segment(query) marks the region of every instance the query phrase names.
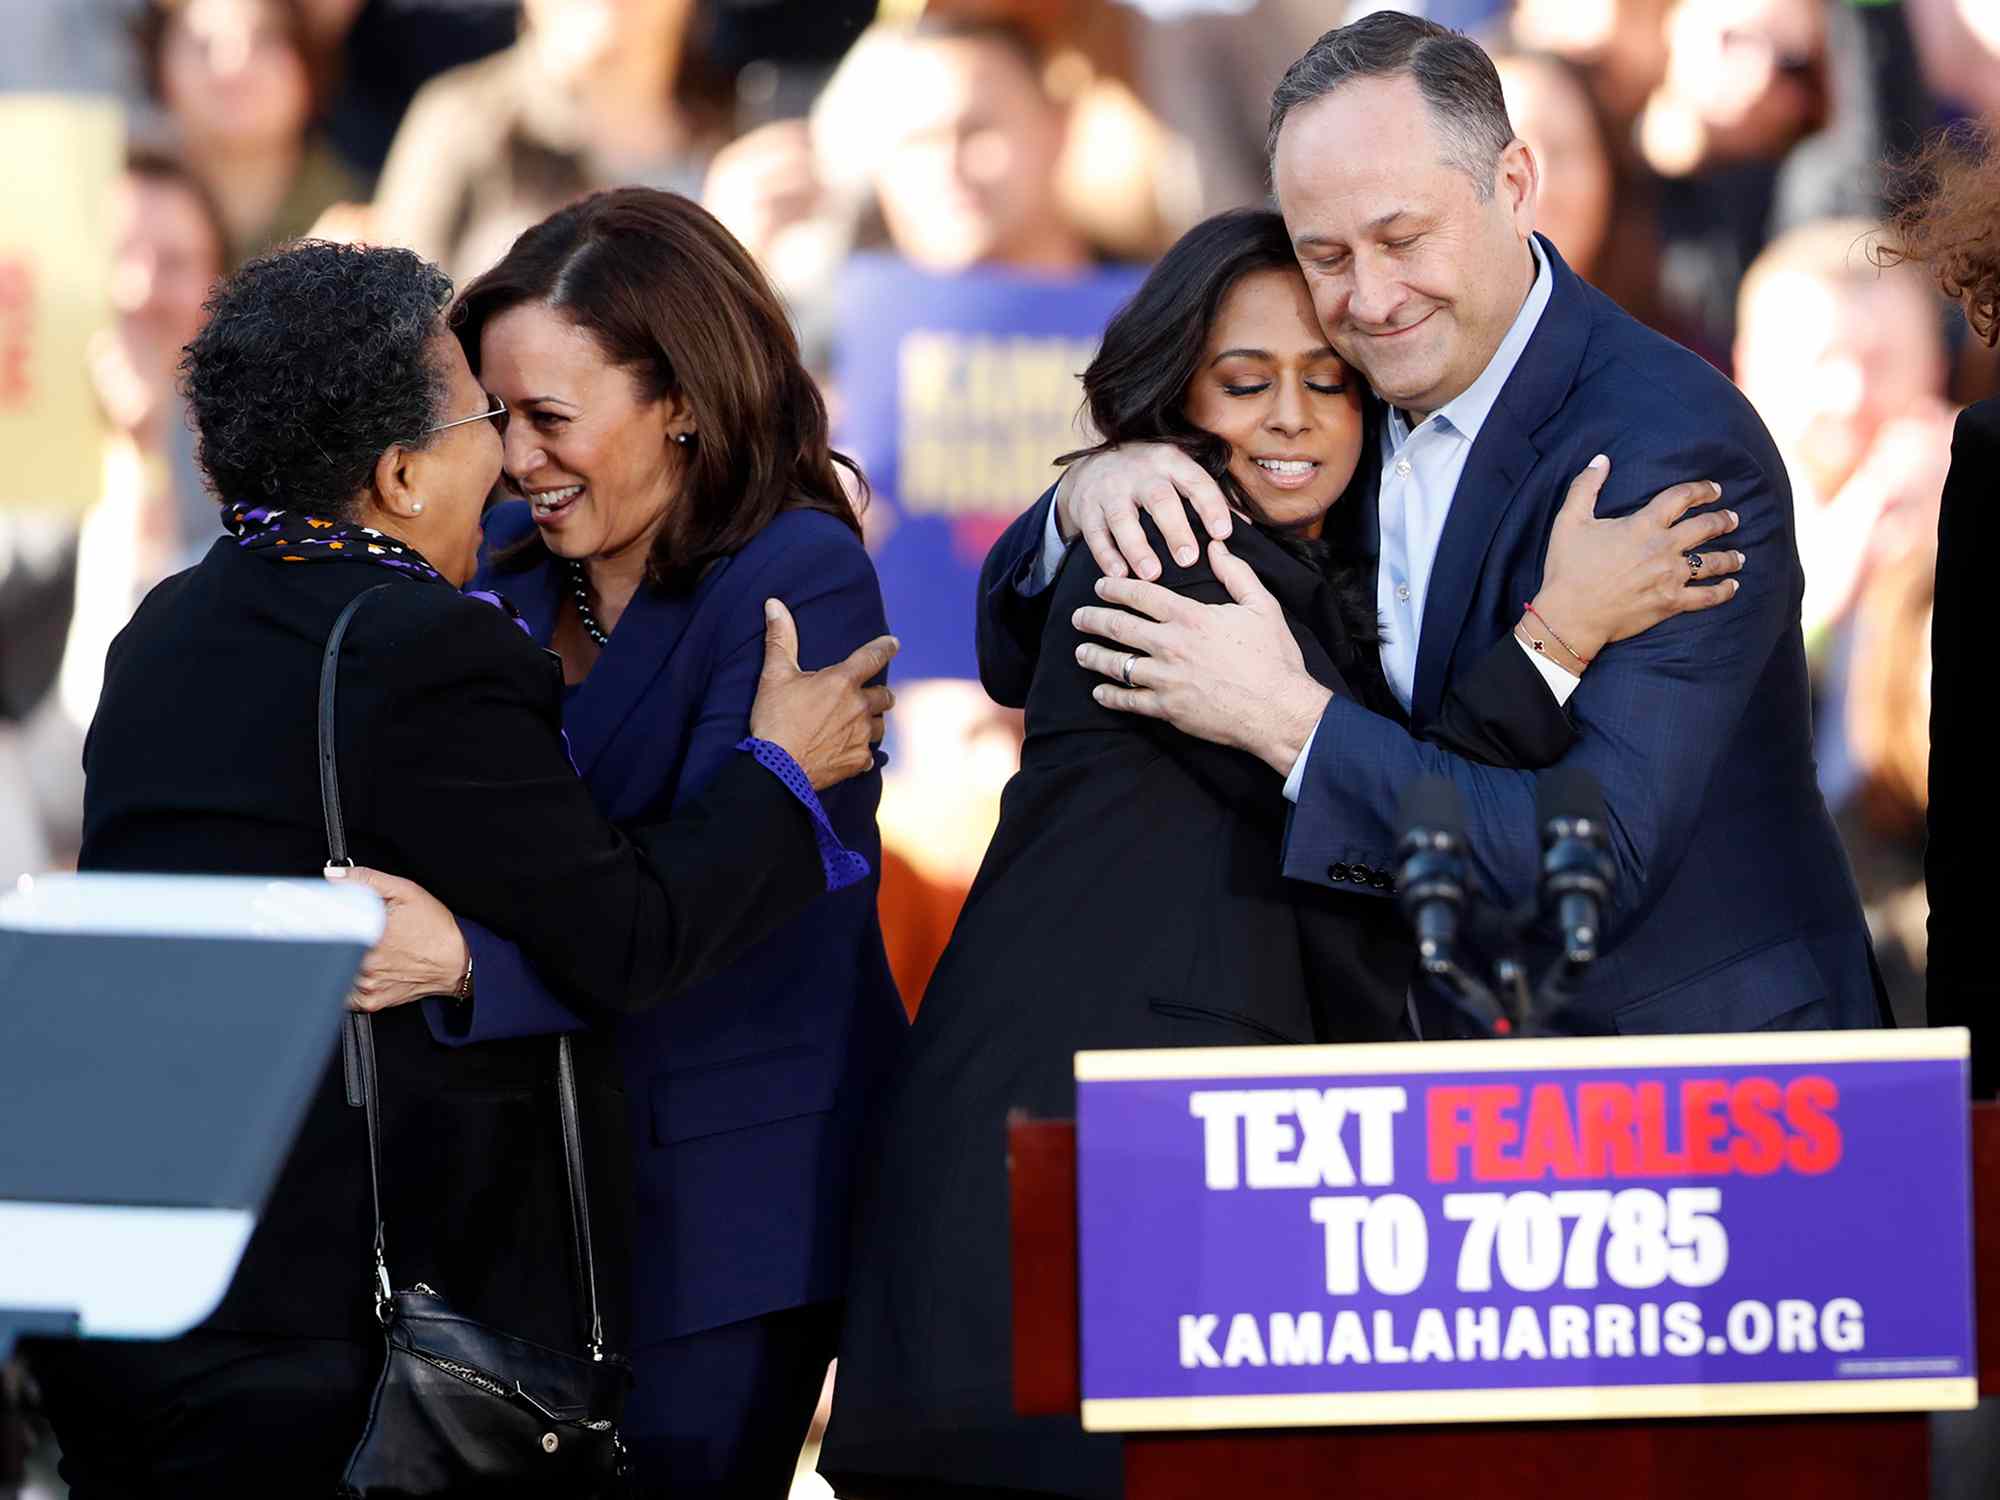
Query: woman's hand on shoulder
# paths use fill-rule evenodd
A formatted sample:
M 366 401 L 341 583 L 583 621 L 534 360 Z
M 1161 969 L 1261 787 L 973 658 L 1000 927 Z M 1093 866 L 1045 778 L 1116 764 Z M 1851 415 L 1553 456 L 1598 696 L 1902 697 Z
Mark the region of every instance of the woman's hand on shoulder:
M 870 680 L 880 676 L 900 647 L 894 636 L 883 635 L 859 647 L 842 662 L 820 671 L 805 671 L 799 667 L 797 627 L 784 603 L 772 598 L 765 603 L 765 658 L 750 716 L 751 735 L 778 745 L 802 768 L 816 791 L 873 769 L 875 748 L 885 734 L 885 717 L 895 700 L 886 686 L 869 686 Z
M 432 995 L 458 996 L 470 959 L 464 936 L 451 911 L 417 883 L 365 867 L 333 867 L 326 870 L 327 878 L 366 885 L 384 901 L 386 922 L 381 938 L 365 958 L 347 1003 L 350 1010 L 374 1013 Z
M 1202 547 L 1186 520 L 1186 508 L 1191 505 L 1213 539 L 1227 538 L 1234 528 L 1226 499 L 1209 473 L 1172 443 L 1136 442 L 1078 458 L 1066 469 L 1056 488 L 1055 505 L 1058 531 L 1066 541 L 1081 535 L 1104 575 L 1115 579 L 1130 576 L 1149 581 L 1162 577 L 1162 566 L 1140 524 L 1141 513 L 1151 517 L 1173 560 L 1184 568 L 1197 564 Z
M 1600 520 L 1593 508 L 1610 471 L 1609 460 L 1600 455 L 1574 479 L 1553 527 L 1540 588 L 1522 622 L 1522 631 L 1563 668 L 1579 675 L 1604 646 L 1635 636 L 1676 615 L 1725 605 L 1738 591 L 1744 553 L 1708 545 L 1737 527 L 1736 513 L 1721 509 L 1690 516 L 1689 511 L 1722 498 L 1720 485 L 1704 480 L 1675 484 L 1629 515 Z

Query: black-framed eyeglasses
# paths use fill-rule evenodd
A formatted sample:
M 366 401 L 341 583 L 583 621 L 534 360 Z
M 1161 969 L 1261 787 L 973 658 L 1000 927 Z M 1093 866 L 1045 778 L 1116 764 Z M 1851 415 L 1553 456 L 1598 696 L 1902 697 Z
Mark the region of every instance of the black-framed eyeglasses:
M 492 421 L 497 432 L 504 436 L 510 417 L 509 408 L 497 397 L 488 392 L 489 408 L 483 412 L 441 423 L 425 430 L 423 435 L 427 436 L 465 424 L 485 420 Z

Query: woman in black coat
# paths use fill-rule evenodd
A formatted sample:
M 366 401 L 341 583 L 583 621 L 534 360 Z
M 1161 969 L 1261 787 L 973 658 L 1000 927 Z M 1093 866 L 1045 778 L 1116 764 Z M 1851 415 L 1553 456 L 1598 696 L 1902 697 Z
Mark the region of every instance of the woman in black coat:
M 880 1114 L 873 1174 L 864 1187 L 833 1414 L 821 1466 L 842 1497 L 1035 1494 L 1114 1496 L 1121 1492 L 1118 1440 L 1083 1436 L 1073 1419 L 1022 1420 L 1013 1416 L 1004 1119 L 1010 1108 L 1050 1117 L 1074 1114 L 1073 1054 L 1081 1049 L 1388 1040 L 1402 1036 L 1415 949 L 1391 900 L 1286 882 L 1279 874 L 1286 813 L 1278 774 L 1258 759 L 1098 705 L 1070 616 L 1095 599 L 1099 571 L 1087 547 L 1072 546 L 1057 575 L 1027 705 L 1022 769 L 1004 793 L 999 828 L 915 1021 L 909 1054 Z M 1370 482 L 1363 389 L 1325 342 L 1279 215 L 1242 210 L 1199 225 L 1168 253 L 1110 328 L 1083 382 L 1103 441 L 1172 440 L 1205 465 L 1254 525 L 1237 527 L 1229 546 L 1279 601 L 1309 672 L 1379 712 L 1395 712 L 1377 663 L 1373 587 L 1326 536 L 1330 511 L 1355 476 Z M 1525 768 L 1553 763 L 1567 749 L 1573 730 L 1524 639 L 1498 641 L 1468 689 L 1446 704 L 1441 739 L 1458 753 Z M 1545 591 L 1537 607 L 1555 620 L 1623 619 L 1590 632 L 1602 640 L 1637 631 L 1614 568 L 1556 567 L 1570 581 L 1560 601 Z M 1231 600 L 1207 559 L 1165 572 L 1163 585 L 1207 604 Z M 1571 492 L 1586 517 L 1603 472 L 1589 470 Z
M 829 672 L 801 675 L 774 649 L 751 720 L 762 749 L 738 756 L 673 823 L 623 832 L 602 821 L 570 763 L 560 729 L 561 673 L 495 598 L 460 594 L 476 563 L 482 511 L 499 476 L 505 411 L 482 391 L 441 318 L 450 283 L 411 253 L 308 243 L 251 263 L 223 286 L 184 364 L 203 460 L 229 529 L 199 565 L 157 587 L 113 646 L 87 751 L 82 869 L 316 877 L 328 856 L 314 744 L 321 655 L 336 615 L 365 592 L 340 656 L 336 754 L 353 857 L 424 884 L 460 913 L 514 940 L 578 1009 L 639 1007 L 707 975 L 803 909 L 826 885 L 810 791 L 870 768 L 886 693 L 864 687 L 894 648 L 884 637 Z M 48 1345 L 38 1359 L 72 1494 L 330 1494 L 359 1435 L 383 1342 L 374 1312 L 366 1135 L 332 1061 L 229 1292 L 201 1328 L 170 1343 Z M 549 1345 L 580 1350 L 585 1338 L 547 1039 L 438 1046 L 416 1005 L 377 1014 L 386 1248 L 396 1287 L 427 1282 L 464 1314 Z M 624 1109 L 602 1038 L 586 1032 L 576 1041 L 594 1207 L 607 1211 L 597 1249 L 622 1247 Z M 620 1268 L 603 1265 L 600 1281 L 615 1296 Z
M 1991 1099 L 2000 1089 L 2000 1024 L 1994 1015 L 2000 988 L 1986 944 L 1992 927 L 1992 863 L 2000 846 L 2000 790 L 1992 780 L 1991 681 L 1983 647 L 1987 629 L 1986 563 L 2000 543 L 2000 397 L 1965 408 L 1957 420 L 1941 506 L 1932 630 L 1931 742 L 1925 875 L 1930 909 L 1926 994 L 1929 1025 L 1970 1027 L 1972 1050 L 1971 1084 L 1974 1098 Z M 2000 296 L 2000 195 L 1990 201 L 1995 224 L 1992 296 Z M 1989 341 L 2000 330 L 1989 317 Z
M 1995 497 L 2000 491 L 2000 398 L 1990 398 L 1959 413 L 1941 502 L 1932 626 L 1930 752 L 1925 873 L 1929 905 L 1926 998 L 1929 1025 L 1969 1027 L 1971 1035 L 1971 1087 L 1974 1098 L 1992 1098 L 2000 1089 L 2000 1026 L 1993 1017 L 2000 986 L 1985 947 L 1991 925 L 1989 868 L 2000 832 L 2000 799 L 1991 774 L 1990 685 L 1983 646 L 1987 628 L 1986 568 L 1996 542 Z M 1893 223 L 1892 257 L 1924 263 L 1947 295 L 1960 301 L 1973 334 L 1990 346 L 2000 344 L 2000 139 L 1988 128 L 1973 127 L 1935 137 L 1904 171 L 1913 188 Z

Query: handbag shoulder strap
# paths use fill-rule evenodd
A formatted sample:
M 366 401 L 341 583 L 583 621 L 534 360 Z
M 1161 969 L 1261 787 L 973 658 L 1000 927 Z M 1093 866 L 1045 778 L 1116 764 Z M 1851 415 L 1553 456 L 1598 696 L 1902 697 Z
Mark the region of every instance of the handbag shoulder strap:
M 328 846 L 328 865 L 354 865 L 347 848 L 340 801 L 335 742 L 335 699 L 339 653 L 350 623 L 364 602 L 389 584 L 373 585 L 350 600 L 336 618 L 324 648 L 319 685 L 317 721 L 318 767 L 322 806 Z
M 343 1034 L 343 1057 L 348 1104 L 365 1108 L 374 1224 L 373 1265 L 378 1316 L 386 1318 L 394 1295 L 386 1266 L 380 1186 L 379 1101 L 371 1016 L 365 1012 L 349 1012 Z M 571 1043 L 565 1034 L 557 1042 L 557 1093 L 574 1234 L 589 1314 L 588 1343 L 594 1360 L 605 1357 L 596 1281 Z M 343 608 L 330 631 L 322 659 L 318 699 L 317 732 L 319 778 L 328 849 L 328 867 L 354 865 L 348 851 L 340 799 L 335 731 L 336 682 L 340 649 L 354 615 L 369 596 L 391 585 L 384 583 L 362 591 Z
M 374 1225 L 373 1248 L 377 1314 L 386 1318 L 393 1292 L 386 1266 L 379 1175 L 379 1106 L 371 1018 L 366 1012 L 348 1012 L 342 1038 L 344 1071 L 348 1104 L 364 1107 L 369 1151 L 370 1183 Z M 354 866 L 347 847 L 340 797 L 335 734 L 335 700 L 340 650 L 351 621 L 368 597 L 390 585 L 383 583 L 364 590 L 349 601 L 335 619 L 322 655 L 317 712 L 317 762 L 328 851 L 327 868 Z
M 598 1298 L 582 1146 L 580 1118 L 575 1087 L 571 1037 L 562 1033 L 557 1040 L 557 1086 L 576 1247 L 581 1264 L 581 1280 L 587 1297 L 588 1325 L 588 1347 L 594 1360 L 604 1359 L 604 1340 Z

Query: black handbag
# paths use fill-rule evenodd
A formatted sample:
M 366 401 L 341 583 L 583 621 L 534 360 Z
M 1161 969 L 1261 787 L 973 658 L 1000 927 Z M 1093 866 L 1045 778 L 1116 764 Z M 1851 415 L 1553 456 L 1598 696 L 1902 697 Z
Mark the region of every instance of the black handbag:
M 456 1313 L 437 1291 L 421 1283 L 395 1291 L 386 1266 L 380 1190 L 380 1122 L 372 1018 L 351 1012 L 342 1037 L 348 1102 L 365 1110 L 374 1214 L 373 1271 L 376 1314 L 384 1329 L 386 1353 L 362 1433 L 350 1457 L 338 1492 L 345 1497 L 556 1497 L 587 1500 L 613 1493 L 623 1476 L 625 1451 L 616 1428 L 631 1382 L 630 1362 L 605 1352 L 597 1295 L 571 1044 L 566 1035 L 556 1042 L 556 1088 L 578 1265 L 588 1307 L 587 1358 L 514 1336 Z M 355 611 L 381 584 L 353 598 L 336 620 L 323 656 L 318 713 L 319 770 L 331 865 L 350 865 L 340 806 L 334 735 L 335 682 L 340 645 Z

